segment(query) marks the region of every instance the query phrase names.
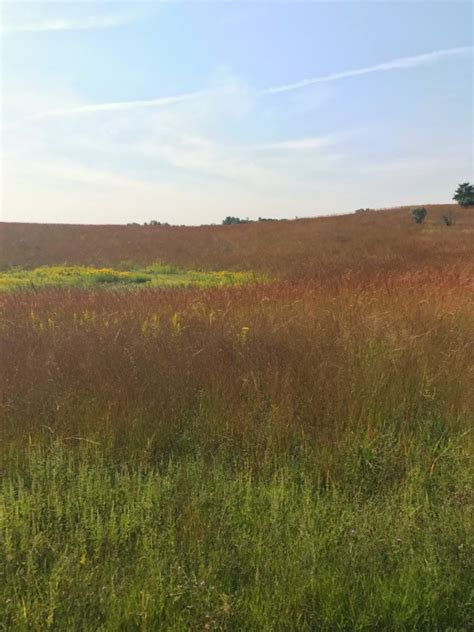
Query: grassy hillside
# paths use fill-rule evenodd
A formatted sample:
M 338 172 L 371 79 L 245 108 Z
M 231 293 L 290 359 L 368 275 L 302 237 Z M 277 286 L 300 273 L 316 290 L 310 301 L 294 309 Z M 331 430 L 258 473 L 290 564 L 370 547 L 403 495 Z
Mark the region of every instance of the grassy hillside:
M 11 266 L 35 267 L 56 264 L 75 264 L 114 267 L 124 262 L 147 265 L 160 261 L 176 264 L 189 268 L 202 268 L 207 270 L 248 269 L 288 278 L 325 278 L 348 271 L 406 270 L 413 266 L 440 266 L 464 259 L 473 260 L 474 210 L 461 208 L 455 205 L 428 206 L 428 220 L 421 226 L 415 225 L 406 208 L 333 217 L 272 222 L 262 222 L 231 226 L 182 227 L 41 225 L 35 224 L 0 224 L 0 267 L 5 268 Z M 457 225 L 448 229 L 440 221 L 441 215 L 452 209 L 457 217 Z
M 146 287 L 104 291 L 100 285 L 28 287 L 0 293 L 1 319 L 0 496 L 0 630 L 469 630 L 473 619 L 472 424 L 474 417 L 474 210 L 457 210 L 458 224 L 449 228 L 438 223 L 439 207 L 430 207 L 428 224 L 416 226 L 405 209 L 331 218 L 204 228 L 103 227 L 3 225 L 2 264 L 29 267 L 67 263 L 129 269 L 159 260 L 190 268 L 246 270 L 270 275 L 270 282 L 182 287 Z

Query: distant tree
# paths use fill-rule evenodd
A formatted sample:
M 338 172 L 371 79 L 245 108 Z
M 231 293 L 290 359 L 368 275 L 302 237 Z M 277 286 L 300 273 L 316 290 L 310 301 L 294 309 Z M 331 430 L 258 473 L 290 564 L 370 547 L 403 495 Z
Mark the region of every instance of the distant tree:
M 152 219 L 154 220 L 149 220 L 151 221 L 147 223 L 146 221 L 143 225 L 144 226 L 150 226 L 154 227 L 161 226 L 169 226 L 171 225 L 167 222 L 162 222 Z
M 250 221 L 247 217 L 247 219 L 242 219 L 237 217 L 231 216 L 227 216 L 222 222 L 223 225 L 229 225 L 244 224 L 249 222 Z
M 370 208 L 358 208 L 360 209 L 356 209 L 355 212 L 357 214 L 366 213 L 372 211 L 372 209 Z
M 442 215 L 441 219 L 443 223 L 447 226 L 452 226 L 455 224 L 456 220 L 454 213 L 453 214 L 450 210 L 449 212 L 443 215 Z
M 417 207 L 412 209 L 411 214 L 412 217 L 417 224 L 422 224 L 424 221 L 426 217 L 427 213 L 427 209 L 424 207 Z
M 460 206 L 467 207 L 474 204 L 474 185 L 470 184 L 469 182 L 465 182 L 458 185 L 458 186 L 453 197 L 453 199 L 457 201 Z

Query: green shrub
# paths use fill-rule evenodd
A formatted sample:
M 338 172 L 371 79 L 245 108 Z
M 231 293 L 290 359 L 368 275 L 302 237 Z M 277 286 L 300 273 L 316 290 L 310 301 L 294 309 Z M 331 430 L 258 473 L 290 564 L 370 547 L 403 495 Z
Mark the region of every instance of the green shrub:
M 411 210 L 411 215 L 414 220 L 417 224 L 422 224 L 424 221 L 426 217 L 427 213 L 427 209 L 424 207 L 416 207 Z
M 443 223 L 447 226 L 452 226 L 455 224 L 456 220 L 455 215 L 450 211 L 440 217 L 441 218 Z

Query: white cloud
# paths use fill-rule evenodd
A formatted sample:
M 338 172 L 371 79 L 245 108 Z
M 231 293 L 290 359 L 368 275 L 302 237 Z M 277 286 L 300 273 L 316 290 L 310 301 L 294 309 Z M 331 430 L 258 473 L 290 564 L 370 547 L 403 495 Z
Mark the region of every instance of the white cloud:
M 273 171 L 257 160 L 246 147 L 231 146 L 214 142 L 206 137 L 188 136 L 182 136 L 171 140 L 158 146 L 157 154 L 169 164 L 176 168 L 211 176 L 215 178 L 222 178 L 243 183 L 248 185 L 261 187 L 267 185 L 274 177 Z
M 248 100 L 249 96 L 248 88 L 244 88 L 240 82 L 229 80 L 223 85 L 214 88 L 201 90 L 182 94 L 151 99 L 87 104 L 61 109 L 47 111 L 37 114 L 36 118 L 76 115 L 109 111 L 131 110 L 142 108 L 158 108 L 200 98 L 213 99 L 217 97 L 224 106 L 237 105 L 241 108 L 240 100 Z M 436 62 L 446 58 L 472 54 L 474 47 L 459 47 L 435 51 L 410 57 L 402 57 L 385 63 L 304 80 L 286 85 L 272 87 L 262 90 L 256 93 L 262 95 L 289 92 L 312 85 L 378 72 L 407 68 L 413 68 L 418 66 Z M 321 139 L 306 139 L 300 142 L 276 143 L 266 146 L 275 148 L 288 149 L 310 149 L 320 145 Z M 223 96 L 227 97 L 227 105 L 223 100 Z
M 90 167 L 71 161 L 57 161 L 39 163 L 22 158 L 18 160 L 9 156 L 5 166 L 2 221 L 90 223 L 124 223 L 134 221 L 143 222 L 154 218 L 176 224 L 194 224 L 219 222 L 228 214 L 252 214 L 256 217 L 263 212 L 282 217 L 290 213 L 295 200 L 295 195 L 282 194 L 273 200 L 266 190 L 256 190 L 225 180 L 187 182 L 186 187 L 171 181 L 155 181 L 123 176 L 119 173 Z
M 164 107 L 169 105 L 173 105 L 199 97 L 203 93 L 199 92 L 193 92 L 184 94 L 153 99 L 90 104 L 82 105 L 74 107 L 48 111 L 36 115 L 36 118 L 43 118 L 102 112 L 112 111 L 131 110 L 139 108 L 155 108 Z
M 306 151 L 317 150 L 334 145 L 343 140 L 348 138 L 350 134 L 337 133 L 334 133 L 323 136 L 317 137 L 309 137 L 259 145 L 259 148 L 264 149 L 275 150 Z
M 313 138 L 314 149 L 306 159 L 304 152 L 262 151 L 255 143 L 255 132 L 247 129 L 262 102 L 244 83 L 231 80 L 213 87 L 196 98 L 169 97 L 165 102 L 173 107 L 142 107 L 143 101 L 86 106 L 74 105 L 68 95 L 48 95 L 47 103 L 37 102 L 50 116 L 26 117 L 7 134 L 4 177 L 6 187 L 3 199 L 4 217 L 26 221 L 114 222 L 147 221 L 152 217 L 174 223 L 202 223 L 221 220 L 227 214 L 257 216 L 263 214 L 282 217 L 293 214 L 294 205 L 303 210 L 308 189 L 305 173 L 311 172 L 314 185 L 314 173 L 321 164 L 331 160 L 330 152 L 326 150 L 324 157 L 318 155 Z M 29 94 L 30 106 L 35 104 L 34 96 Z M 11 107 L 14 115 L 17 103 L 12 102 Z M 95 112 L 95 116 L 86 116 L 86 112 Z
M 77 18 L 64 18 L 41 20 L 37 20 L 29 22 L 7 24 L 1 27 L 1 32 L 5 34 L 26 33 L 35 33 L 57 31 L 82 30 L 112 28 L 118 27 L 129 23 L 134 20 L 133 16 L 126 14 L 112 14 L 110 15 L 100 15 Z
M 399 69 L 414 68 L 423 65 L 437 62 L 446 58 L 462 56 L 472 54 L 474 47 L 456 47 L 458 48 L 443 49 L 414 56 L 397 58 L 388 62 L 357 69 L 350 70 L 307 79 L 285 85 L 272 87 L 262 90 L 262 94 L 276 94 L 300 89 L 315 84 L 336 81 L 341 79 L 370 74 L 376 72 L 381 72 Z
M 75 94 L 18 94 L 9 103 L 9 119 L 17 122 L 6 134 L 3 202 L 4 218 L 27 221 L 112 222 L 147 221 L 151 218 L 177 223 L 201 223 L 220 220 L 226 215 L 279 217 L 349 210 L 353 205 L 372 206 L 415 202 L 420 199 L 428 181 L 436 180 L 430 188 L 433 200 L 441 199 L 451 185 L 452 174 L 419 155 L 415 162 L 367 163 L 347 143 L 355 132 L 332 132 L 323 126 L 324 116 L 311 118 L 315 123 L 305 127 L 287 124 L 299 120 L 300 100 L 311 98 L 311 91 L 289 93 L 288 98 L 267 100 L 242 81 L 227 76 L 204 90 L 153 99 L 87 104 L 80 104 Z M 462 167 L 463 157 L 452 163 L 457 168 Z
M 376 175 L 381 174 L 408 176 L 418 178 L 422 175 L 427 173 L 434 174 L 440 174 L 453 173 L 455 177 L 457 173 L 462 173 L 466 167 L 466 158 L 470 158 L 466 151 L 466 147 L 461 146 L 457 147 L 444 147 L 442 155 L 409 155 L 394 159 L 389 159 L 377 162 L 368 162 L 364 164 L 355 164 L 352 170 L 353 173 L 358 174 Z

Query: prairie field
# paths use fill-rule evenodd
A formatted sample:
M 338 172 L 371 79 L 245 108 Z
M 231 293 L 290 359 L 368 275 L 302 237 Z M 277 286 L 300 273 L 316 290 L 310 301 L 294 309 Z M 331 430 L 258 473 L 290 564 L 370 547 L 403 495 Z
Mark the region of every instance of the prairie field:
M 0 630 L 384 630 L 469 631 L 474 620 L 474 558 L 472 448 L 474 398 L 474 208 L 433 205 L 421 226 L 411 220 L 408 207 L 333 217 L 202 227 L 1 224 L 0 260 L 1 349 L 0 494 Z M 444 227 L 439 216 L 452 209 L 457 224 Z

